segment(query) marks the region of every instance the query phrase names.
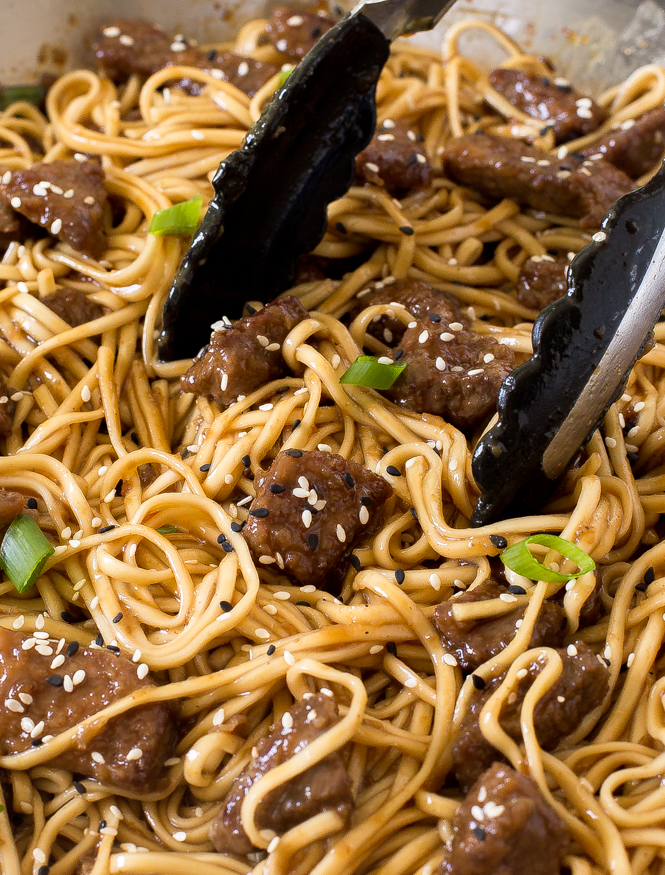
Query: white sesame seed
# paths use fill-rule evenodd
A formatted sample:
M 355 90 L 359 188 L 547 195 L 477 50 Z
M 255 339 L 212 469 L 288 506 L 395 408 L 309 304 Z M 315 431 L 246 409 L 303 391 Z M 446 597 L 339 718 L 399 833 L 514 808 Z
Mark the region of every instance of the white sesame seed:
M 632 652 L 628 655 L 627 659 L 626 664 L 629 669 L 632 665 L 634 661 L 635 657 L 635 654 L 636 653 Z
M 46 863 L 46 854 L 42 849 L 37 847 L 33 851 L 33 857 L 35 861 L 41 864 Z
M 91 195 L 87 196 L 83 199 L 84 203 L 88 205 L 93 205 L 95 202 L 95 198 Z
M 485 812 L 478 805 L 474 805 L 471 809 L 471 814 L 475 820 L 479 821 L 483 821 L 485 816 Z
M 495 358 L 494 354 L 489 353 L 485 355 L 484 354 L 483 361 L 484 363 L 488 364 L 492 362 Z
M 63 665 L 65 661 L 65 656 L 62 654 L 58 654 L 60 655 L 55 656 L 53 660 L 50 665 L 50 669 L 56 669 Z
M 541 159 L 536 162 L 537 166 L 542 166 L 542 167 L 546 166 L 550 166 L 550 162 L 546 159 Z
M 72 679 L 70 675 L 66 674 L 63 680 L 63 687 L 66 692 L 70 693 L 73 691 L 74 687 Z
M 600 232 L 596 232 L 592 237 L 593 242 L 603 243 L 606 239 L 606 233 L 602 231 L 598 231 Z
M 119 37 L 119 42 L 123 45 L 128 46 L 132 46 L 134 43 L 134 38 L 129 35 L 125 34 L 121 34 Z
M 434 590 L 436 591 L 440 590 L 441 586 L 441 580 L 438 574 L 433 573 L 429 576 L 428 581 Z
M 578 117 L 585 119 L 592 119 L 593 115 L 591 110 L 585 107 L 578 107 L 578 108 L 576 113 Z
M 12 622 L 12 627 L 17 630 L 22 628 L 25 622 L 25 615 L 20 615 Z
M 19 692 L 18 697 L 24 705 L 31 705 L 33 702 L 33 696 L 27 693 L 23 692 Z
M 341 524 L 337 524 L 336 533 L 338 540 L 343 544 L 346 540 L 346 533 L 344 529 Z
M 259 563 L 266 565 L 273 564 L 277 561 L 275 558 L 267 555 L 263 555 L 259 557 Z
M 359 513 L 359 519 L 360 523 L 364 525 L 369 522 L 369 512 L 366 506 L 362 506 Z
M 81 398 L 84 403 L 90 402 L 91 398 L 91 390 L 86 384 L 81 391 Z
M 415 677 L 409 676 L 404 681 L 404 686 L 407 688 L 412 688 L 416 687 L 418 682 L 417 681 Z
M 578 652 L 576 647 L 574 644 L 570 644 L 567 648 L 567 654 L 572 657 L 577 655 Z
M 300 26 L 303 22 L 303 18 L 299 15 L 293 15 L 286 21 L 287 25 L 294 27 Z
M 463 330 L 463 326 L 461 323 L 457 322 L 451 322 L 448 327 L 452 330 L 450 331 L 458 332 L 462 330 Z
M 641 401 L 634 405 L 634 412 L 638 413 L 639 412 L 644 409 L 646 405 L 645 402 Z
M 196 130 L 192 130 L 191 133 L 192 138 L 193 138 L 200 141 L 205 139 L 205 135 L 203 132 Z
M 472 369 L 467 372 L 468 376 L 476 376 L 482 374 L 484 371 L 480 368 L 475 368 L 477 369 Z
M 239 77 L 243 77 L 247 75 L 249 71 L 249 66 L 246 61 L 242 61 L 239 65 L 237 70 L 237 74 Z
M 28 650 L 34 647 L 38 641 L 31 637 L 26 639 L 22 643 L 22 650 Z
M 535 163 L 536 161 L 535 157 L 529 156 L 521 156 L 520 161 L 524 163 Z
M 53 649 L 51 646 L 43 644 L 37 644 L 35 647 L 35 651 L 41 655 L 47 657 L 53 656 Z
M 139 679 L 144 679 L 148 675 L 149 671 L 149 666 L 145 663 L 140 663 L 137 669 L 137 675 Z
M 370 647 L 369 652 L 371 655 L 375 655 L 383 651 L 383 645 L 379 644 L 377 644 Z
M 184 831 L 179 831 L 173 834 L 173 838 L 175 841 L 182 842 L 186 841 L 187 837 L 187 833 Z
M 373 173 L 378 173 L 379 169 L 378 165 L 372 162 L 366 162 L 364 166 L 367 170 Z
M 92 599 L 90 603 L 90 608 L 93 610 L 97 608 L 99 604 L 99 598 L 96 594 Z
M 416 160 L 418 163 L 425 164 L 427 163 L 427 159 L 425 155 L 420 153 L 416 153 Z
M 270 638 L 270 634 L 267 629 L 261 628 L 257 628 L 255 631 L 256 637 L 266 640 Z
M 105 504 L 106 503 L 112 503 L 113 501 L 116 497 L 116 492 L 115 488 L 112 490 L 108 492 L 104 499 Z
M 79 668 L 74 674 L 72 679 L 75 686 L 79 685 L 85 680 L 86 674 L 85 670 Z
M 53 235 L 57 235 L 61 231 L 62 227 L 62 221 L 60 218 L 56 218 L 51 225 L 50 231 Z
M 21 198 L 17 196 L 13 196 L 15 197 L 12 197 L 10 202 L 12 207 L 15 209 L 19 209 L 21 206 Z
M 621 130 L 627 130 L 631 128 L 635 125 L 636 121 L 635 119 L 628 119 L 623 122 L 619 126 Z
M 280 39 L 282 40 L 277 41 L 276 46 L 277 50 L 281 52 L 285 52 L 288 48 L 288 44 L 286 40 L 284 39 Z
M 289 729 L 293 727 L 293 718 L 291 714 L 287 710 L 282 716 L 282 720 L 281 720 L 283 728 Z
M 312 514 L 309 509 L 305 509 L 302 513 L 302 521 L 304 525 L 308 530 L 312 522 Z
M 24 709 L 23 705 L 19 702 L 13 699 L 6 699 L 4 702 L 5 707 L 9 710 L 16 713 L 24 713 Z
M 454 655 L 447 653 L 443 657 L 443 661 L 448 665 L 454 667 L 458 665 L 458 662 Z
M 285 591 L 276 591 L 273 595 L 276 599 L 285 601 L 290 599 L 290 593 Z
M 448 332 L 445 332 L 440 335 L 440 339 L 444 342 L 448 342 L 453 340 L 454 339 L 454 335 Z
M 287 665 L 291 666 L 295 665 L 296 661 L 295 657 L 293 655 L 290 651 L 286 650 L 283 655 L 285 661 Z
M 429 336 L 429 332 L 427 330 L 423 330 L 419 336 L 418 339 L 419 343 L 424 344 L 427 340 Z
M 515 596 L 510 593 L 503 593 L 499 596 L 500 600 L 501 600 L 507 603 L 511 603 L 516 601 L 517 600 Z
M 50 637 L 48 632 L 42 631 L 34 631 L 33 636 L 38 639 L 45 640 L 46 640 Z
M 43 719 L 34 726 L 29 735 L 33 738 L 39 737 L 42 733 L 45 725 Z
M 617 443 L 615 439 L 610 437 L 606 437 L 605 439 L 605 443 L 608 448 L 612 448 L 616 447 Z
M 21 719 L 20 724 L 21 728 L 24 732 L 29 733 L 34 729 L 35 724 L 33 720 L 29 717 L 25 717 Z

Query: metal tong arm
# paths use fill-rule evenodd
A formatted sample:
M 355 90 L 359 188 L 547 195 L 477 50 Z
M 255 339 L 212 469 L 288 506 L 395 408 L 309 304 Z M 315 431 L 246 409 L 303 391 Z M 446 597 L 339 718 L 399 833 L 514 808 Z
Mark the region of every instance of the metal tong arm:
M 545 502 L 581 446 L 586 443 L 620 393 L 665 305 L 665 170 L 663 166 L 646 186 L 621 198 L 604 217 L 601 233 L 574 258 L 568 271 L 568 294 L 542 311 L 533 328 L 533 357 L 509 376 L 498 392 L 498 423 L 480 440 L 473 457 L 473 473 L 482 494 L 470 522 L 481 525 L 538 510 Z

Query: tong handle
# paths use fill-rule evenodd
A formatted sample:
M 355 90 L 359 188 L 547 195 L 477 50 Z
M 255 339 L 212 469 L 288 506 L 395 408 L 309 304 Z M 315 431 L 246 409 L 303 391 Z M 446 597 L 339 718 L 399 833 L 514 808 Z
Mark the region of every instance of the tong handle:
M 474 453 L 472 471 L 482 493 L 470 522 L 477 526 L 536 511 L 544 504 L 580 447 L 586 443 L 624 387 L 630 371 L 640 355 L 665 303 L 665 166 L 647 185 L 620 198 L 606 214 L 601 231 L 573 260 L 569 268 L 567 295 L 547 307 L 536 320 L 533 331 L 533 357 L 511 373 L 498 392 L 498 423 L 481 439 Z
M 193 356 L 209 339 L 211 322 L 223 314 L 238 318 L 247 299 L 272 300 L 292 283 L 296 257 L 315 248 L 325 232 L 327 205 L 348 190 L 355 173 L 355 157 L 370 141 L 376 122 L 375 92 L 380 73 L 389 55 L 390 43 L 370 20 L 361 14 L 347 16 L 329 30 L 291 74 L 246 137 L 243 146 L 223 161 L 212 182 L 216 193 L 184 259 L 166 300 L 159 344 L 160 358 L 168 360 Z

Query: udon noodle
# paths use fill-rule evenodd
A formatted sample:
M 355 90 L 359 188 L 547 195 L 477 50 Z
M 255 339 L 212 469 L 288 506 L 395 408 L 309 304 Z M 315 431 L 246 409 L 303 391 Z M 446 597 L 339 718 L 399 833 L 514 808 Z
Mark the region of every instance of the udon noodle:
M 0 813 L 0 867 L 5 875 L 41 871 L 69 875 L 87 857 L 92 873 L 277 873 L 432 875 L 444 857 L 461 791 L 444 779 L 450 768 L 450 748 L 475 689 L 446 653 L 431 620 L 436 604 L 489 578 L 494 535 L 513 543 L 535 532 L 555 532 L 593 556 L 602 584 L 602 618 L 578 631 L 579 609 L 595 583 L 591 574 L 566 587 L 567 642 L 584 641 L 609 663 L 610 694 L 553 753 L 541 749 L 532 731 L 517 743 L 500 730 L 497 713 L 530 657 L 525 656 L 538 609 L 562 584 L 534 583 L 517 601 L 530 605 L 513 643 L 475 672 L 487 681 L 510 669 L 488 706 L 484 732 L 514 767 L 531 776 L 574 838 L 565 863 L 574 875 L 665 873 L 662 643 L 665 625 L 665 553 L 658 519 L 665 510 L 662 447 L 665 432 L 665 330 L 657 325 L 655 346 L 637 363 L 626 388 L 555 497 L 540 514 L 473 530 L 467 523 L 478 495 L 469 466 L 475 441 L 437 416 L 403 411 L 373 390 L 339 385 L 339 377 L 364 349 L 381 356 L 388 348 L 365 332 L 376 310 L 342 321 L 368 283 L 390 277 L 422 279 L 456 297 L 476 329 L 528 358 L 535 312 L 519 304 L 512 290 L 525 259 L 555 251 L 577 253 L 591 238 L 573 219 L 527 211 L 508 199 L 494 206 L 436 172 L 429 188 L 397 200 L 377 186 L 356 184 L 330 208 L 328 230 L 315 253 L 330 258 L 368 257 L 341 279 L 306 282 L 292 290 L 311 314 L 290 333 L 283 351 L 293 374 L 263 386 L 226 409 L 181 391 L 180 380 L 190 361 L 160 362 L 155 348 L 162 308 L 188 240 L 146 233 L 153 213 L 200 194 L 207 201 L 218 162 L 238 146 L 279 83 L 274 76 L 253 98 L 200 70 L 173 67 L 119 88 L 89 69 L 63 74 L 48 91 L 48 120 L 30 104 L 14 104 L 0 116 L 0 164 L 13 170 L 82 153 L 101 157 L 108 193 L 123 203 L 119 225 L 107 220 L 108 250 L 96 261 L 49 237 L 8 244 L 0 265 L 0 364 L 17 407 L 0 465 L 0 485 L 38 499 L 42 527 L 58 545 L 34 588 L 20 597 L 10 582 L 0 583 L 0 626 L 88 645 L 99 635 L 155 674 L 159 684 L 142 701 L 175 701 L 183 731 L 163 787 L 142 797 L 85 779 L 80 793 L 68 770 L 52 767 L 51 759 L 75 743 L 76 727 L 22 753 L 0 757 L 14 801 Z M 320 448 L 358 462 L 388 480 L 394 491 L 380 529 L 357 549 L 338 598 L 311 586 L 297 587 L 275 567 L 256 564 L 234 522 L 246 519 L 254 478 L 282 448 Z M 257 854 L 241 859 L 214 852 L 208 835 L 211 822 L 257 740 L 304 692 L 332 689 L 342 720 L 325 738 L 326 750 L 344 750 L 356 802 L 349 825 L 325 811 L 272 842 L 253 825 L 256 793 L 242 811 Z M 440 172 L 447 140 L 476 128 L 510 135 L 535 123 L 502 99 L 458 44 L 467 28 L 486 29 L 506 51 L 506 67 L 549 71 L 492 26 L 471 20 L 448 30 L 442 55 L 400 41 L 395 47 L 378 87 L 378 120 L 401 120 L 422 134 L 432 167 Z M 611 115 L 599 133 L 568 145 L 570 152 L 665 101 L 665 69 L 648 65 L 598 98 Z M 105 308 L 103 316 L 72 329 L 41 301 L 65 281 Z M 281 55 L 260 40 L 266 22 L 253 20 L 240 31 L 233 48 L 242 54 L 281 64 Z M 556 653 L 544 648 L 548 667 L 521 715 L 527 729 L 536 701 L 557 678 Z M 503 611 L 498 599 L 465 607 L 467 620 Z M 206 87 L 195 97 L 168 85 L 185 74 Z M 105 721 L 133 707 L 127 697 L 88 719 Z M 159 475 L 143 485 L 139 469 L 150 462 Z M 543 132 L 535 145 L 555 152 L 552 132 Z M 635 589 L 652 567 L 655 579 L 647 591 Z M 289 777 L 268 774 L 262 793 Z

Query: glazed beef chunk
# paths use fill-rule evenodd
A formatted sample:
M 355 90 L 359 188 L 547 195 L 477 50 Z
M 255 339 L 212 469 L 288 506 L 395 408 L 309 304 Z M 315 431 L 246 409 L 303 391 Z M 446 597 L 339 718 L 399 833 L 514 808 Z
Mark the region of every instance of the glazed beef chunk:
M 600 156 L 632 178 L 636 179 L 653 169 L 662 158 L 665 151 L 665 108 L 657 108 L 647 113 L 635 122 L 628 120 L 617 130 L 612 132 L 585 149 L 583 154 L 593 160 L 597 160 L 596 156 Z
M 367 528 L 391 493 L 391 488 L 385 480 L 356 463 L 338 455 L 317 451 L 306 452 L 292 449 L 280 453 L 267 471 L 256 481 L 256 496 L 250 507 L 250 518 L 243 532 L 254 555 L 261 564 L 274 564 L 302 585 L 310 584 L 330 590 L 335 588 L 344 574 L 354 542 Z
M 356 173 L 360 179 L 378 186 L 383 186 L 392 191 L 425 188 L 431 183 L 431 167 L 426 154 L 419 144 L 419 138 L 416 133 L 397 122 L 386 120 L 376 131 L 370 143 L 356 158 Z
M 64 287 L 43 299 L 43 303 L 64 321 L 72 327 L 76 327 L 101 317 L 104 313 L 103 308 L 79 289 Z
M 607 118 L 609 114 L 590 98 L 583 95 L 561 80 L 553 81 L 532 72 L 499 68 L 490 73 L 490 84 L 516 108 L 553 129 L 557 144 L 593 133 Z
M 215 330 L 208 345 L 200 356 L 182 377 L 182 386 L 184 391 L 206 396 L 225 406 L 232 404 L 241 395 L 248 395 L 260 386 L 283 376 L 287 369 L 280 347 L 291 330 L 308 316 L 307 312 L 295 297 L 289 296 L 268 304 L 251 316 L 230 323 L 232 327 Z
M 608 209 L 617 199 L 634 188 L 631 179 L 606 161 L 588 161 L 573 155 L 559 160 L 514 138 L 481 133 L 465 135 L 451 141 L 444 156 L 446 173 L 453 181 L 476 190 L 492 199 L 509 198 L 537 210 L 578 218 L 583 228 L 597 228 Z
M 356 317 L 362 310 L 377 305 L 400 304 L 408 310 L 416 320 L 427 322 L 430 312 L 435 320 L 439 316 L 441 322 L 448 323 L 461 319 L 461 313 L 457 304 L 451 296 L 434 288 L 425 282 L 409 279 L 390 282 L 386 280 L 377 282 L 368 289 L 361 291 L 357 296 L 357 302 L 352 311 L 352 318 Z M 388 314 L 374 319 L 368 327 L 368 333 L 392 347 L 397 346 L 402 339 L 406 328 L 402 321 Z M 429 324 L 435 327 L 439 322 Z
M 295 9 L 287 6 L 280 6 L 274 9 L 269 23 L 266 28 L 269 40 L 280 52 L 296 63 L 306 55 L 323 34 L 332 28 L 335 23 L 325 15 Z
M 490 579 L 473 589 L 462 593 L 438 605 L 434 613 L 434 621 L 446 649 L 453 654 L 464 671 L 473 671 L 486 661 L 504 650 L 519 631 L 515 624 L 523 618 L 526 608 L 520 607 L 508 613 L 491 619 L 468 622 L 457 622 L 453 609 L 455 604 L 474 603 L 498 598 L 509 589 Z M 543 605 L 533 631 L 530 647 L 555 646 L 562 644 L 566 622 L 563 609 L 556 603 L 546 601 Z
M 19 220 L 17 215 L 10 203 L 10 199 L 4 193 L 0 193 L 0 236 L 7 237 L 11 239 L 15 238 L 19 229 Z M 7 171 L 2 169 L 0 175 Z
M 499 388 L 516 364 L 515 354 L 509 347 L 499 344 L 493 337 L 473 331 L 459 309 L 455 321 L 447 321 L 450 302 L 446 301 L 441 308 L 405 331 L 398 350 L 393 353 L 394 358 L 406 363 L 406 368 L 385 395 L 394 402 L 409 410 L 438 415 L 462 431 L 470 431 L 494 412 Z M 440 322 L 434 320 L 441 314 Z
M 11 434 L 16 404 L 11 399 L 12 390 L 8 388 L 3 378 L 0 375 L 0 437 L 6 437 Z
M 0 488 L 0 529 L 3 529 L 11 523 L 18 516 L 24 512 L 24 497 L 19 493 Z
M 100 164 L 95 161 L 60 160 L 49 163 L 37 163 L 24 170 L 14 170 L 7 182 L 5 175 L 0 186 L 0 196 L 8 198 L 13 209 L 78 251 L 94 257 L 100 257 L 106 247 L 106 238 L 103 228 L 103 213 L 107 198 L 104 186 L 104 173 Z
M 527 259 L 524 263 L 520 272 L 517 283 L 517 299 L 523 306 L 539 311 L 566 294 L 567 288 L 566 274 L 567 270 L 567 262 L 563 262 L 536 257 Z
M 534 781 L 507 766 L 496 764 L 482 774 L 455 813 L 453 820 L 453 834 L 450 852 L 440 867 L 440 875 L 543 875 L 560 875 L 562 863 L 569 844 L 568 830 L 559 815 L 547 804 Z
M 0 751 L 4 756 L 30 749 L 36 739 L 57 735 L 130 693 L 156 686 L 150 678 L 138 679 L 136 665 L 124 656 L 104 649 L 69 646 L 61 647 L 58 641 L 33 638 L 0 627 L 0 699 L 5 705 L 0 711 Z M 165 760 L 171 755 L 175 742 L 175 727 L 168 706 L 161 702 L 138 706 L 110 721 L 96 735 L 93 730 L 75 746 L 52 759 L 52 764 L 131 792 L 143 793 L 156 789 Z M 56 668 L 50 666 L 59 654 L 65 656 L 64 663 Z
M 584 717 L 601 704 L 608 690 L 608 671 L 586 644 L 580 642 L 575 645 L 576 653 L 572 654 L 566 649 L 557 650 L 562 660 L 563 670 L 558 680 L 540 700 L 534 710 L 534 725 L 538 741 L 543 749 L 551 750 L 557 747 L 567 735 L 577 728 Z M 500 676 L 492 681 L 481 691 L 475 695 L 453 747 L 453 767 L 456 779 L 465 793 L 483 771 L 503 758 L 483 736 L 478 723 L 479 714 L 486 701 L 506 676 Z M 520 681 L 514 699 L 509 698 L 501 710 L 500 725 L 514 739 L 521 738 L 520 713 L 524 698 L 534 679 L 543 668 L 541 659 L 536 659 L 528 667 L 526 676 Z
M 171 37 L 160 28 L 140 19 L 132 20 L 119 19 L 103 28 L 102 37 L 94 46 L 100 68 L 113 82 L 122 83 L 134 73 L 145 78 L 167 66 L 187 66 L 200 68 L 219 78 L 229 82 L 251 96 L 277 72 L 276 66 L 228 52 L 207 51 L 188 43 L 182 36 Z M 201 92 L 202 84 L 186 78 L 173 83 L 194 94 Z
M 251 786 L 272 769 L 290 759 L 338 722 L 338 710 L 335 701 L 327 695 L 319 693 L 297 703 L 276 723 L 271 726 L 267 736 L 257 743 L 255 754 L 247 767 L 234 781 L 219 813 L 211 825 L 210 836 L 217 851 L 239 855 L 247 854 L 254 850 L 243 828 L 241 817 L 241 807 L 245 796 Z M 350 813 L 352 802 L 350 781 L 341 755 L 336 750 L 290 781 L 267 794 L 257 808 L 256 825 L 259 830 L 269 829 L 279 835 L 322 811 L 337 810 L 345 819 Z

